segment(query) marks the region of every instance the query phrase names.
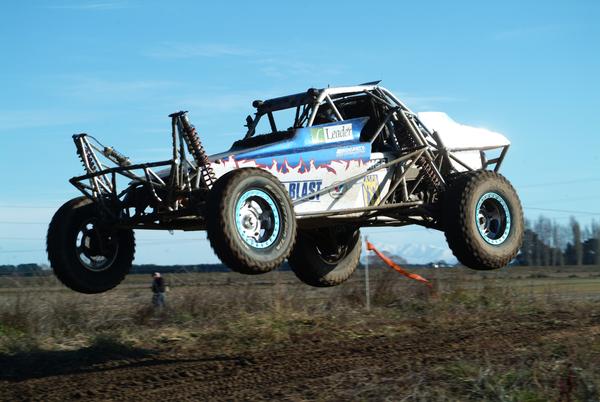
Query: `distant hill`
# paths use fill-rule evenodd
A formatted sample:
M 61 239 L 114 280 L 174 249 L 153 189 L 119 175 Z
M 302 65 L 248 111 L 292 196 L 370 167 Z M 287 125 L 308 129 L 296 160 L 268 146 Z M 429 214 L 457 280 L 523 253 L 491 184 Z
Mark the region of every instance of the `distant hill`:
M 448 247 L 442 247 L 426 244 L 407 244 L 402 246 L 397 250 L 397 254 L 405 258 L 410 264 L 427 264 L 433 261 L 445 261 L 454 265 L 457 261 L 452 252 Z
M 444 261 L 452 265 L 458 262 L 448 247 L 440 247 L 427 244 L 420 244 L 408 243 L 401 245 L 389 245 L 383 244 L 379 245 L 375 245 L 378 249 L 397 263 L 399 264 L 420 265 L 425 265 L 433 262 Z M 363 249 L 363 257 L 367 251 Z M 377 258 L 373 252 L 371 254 Z

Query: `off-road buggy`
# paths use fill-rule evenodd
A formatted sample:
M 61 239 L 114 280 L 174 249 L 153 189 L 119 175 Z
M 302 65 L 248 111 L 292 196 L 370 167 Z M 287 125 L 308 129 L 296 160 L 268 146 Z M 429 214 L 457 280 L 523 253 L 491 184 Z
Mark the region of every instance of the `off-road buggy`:
M 495 269 L 506 265 L 516 256 L 523 236 L 522 208 L 514 188 L 498 171 L 511 143 L 500 134 L 455 123 L 442 113 L 415 114 L 389 91 L 374 82 L 357 86 L 317 89 L 263 101 L 254 101 L 255 115 L 246 117 L 247 134 L 224 152 L 208 157 L 185 111 L 171 114 L 172 155 L 169 160 L 135 164 L 111 147 L 106 147 L 85 133 L 72 136 L 87 174 L 69 180 L 84 195 L 67 202 L 55 214 L 48 229 L 47 250 L 54 273 L 66 286 L 83 293 L 99 293 L 115 287 L 129 271 L 134 257 L 134 229 L 206 230 L 210 244 L 221 261 L 235 271 L 246 274 L 267 273 L 287 261 L 299 279 L 312 286 L 334 286 L 346 280 L 358 266 L 361 250 L 360 227 L 417 225 L 444 231 L 448 244 L 461 263 L 475 269 Z M 267 123 L 268 133 L 257 134 L 258 127 Z M 116 188 L 125 178 L 123 191 Z

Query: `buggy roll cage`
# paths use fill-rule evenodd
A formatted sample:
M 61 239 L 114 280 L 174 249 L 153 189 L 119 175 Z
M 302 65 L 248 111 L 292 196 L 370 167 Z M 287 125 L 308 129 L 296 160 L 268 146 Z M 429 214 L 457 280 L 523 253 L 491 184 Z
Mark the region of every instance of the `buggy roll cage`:
M 267 115 L 272 131 L 276 133 L 277 129 L 274 119 L 273 112 L 296 107 L 296 112 L 293 129 L 303 127 L 305 121 L 307 127 L 312 127 L 320 107 L 326 105 L 331 108 L 337 121 L 346 120 L 333 101 L 365 94 L 370 97 L 376 102 L 391 110 L 377 130 L 369 139 L 372 144 L 390 120 L 398 121 L 403 120 L 411 130 L 413 135 L 419 138 L 421 145 L 427 145 L 440 152 L 447 153 L 447 156 L 468 170 L 474 170 L 452 153 L 466 151 L 480 151 L 483 170 L 494 165 L 494 171 L 498 172 L 510 145 L 479 147 L 446 148 L 436 131 L 431 132 L 411 110 L 388 90 L 378 85 L 379 81 L 375 81 L 357 86 L 328 88 L 321 89 L 311 88 L 302 93 L 270 99 L 265 101 L 255 100 L 252 105 L 257 109 L 254 120 L 250 115 L 246 120 L 248 130 L 244 138 L 249 138 L 254 136 L 256 128 L 262 116 Z M 497 158 L 487 159 L 484 152 L 489 150 L 500 149 L 501 153 Z
M 375 197 L 374 204 L 365 207 L 313 213 L 300 213 L 297 217 L 314 218 L 363 213 L 367 216 L 386 210 L 397 210 L 402 209 L 407 212 L 416 208 L 430 216 L 432 211 L 422 210 L 423 201 L 410 201 L 411 197 L 424 180 L 429 180 L 436 190 L 443 190 L 446 184 L 442 170 L 449 174 L 458 171 L 452 168 L 451 159 L 468 171 L 474 170 L 453 153 L 464 151 L 479 151 L 483 170 L 493 165 L 494 171 L 498 172 L 510 145 L 480 147 L 446 148 L 437 132 L 431 132 L 411 110 L 388 90 L 378 85 L 379 81 L 356 86 L 319 89 L 312 88 L 305 92 L 263 101 L 257 100 L 252 103 L 257 110 L 254 120 L 249 115 L 246 121 L 248 129 L 245 139 L 253 136 L 261 116 L 267 115 L 272 131 L 277 132 L 273 111 L 296 108 L 294 128 L 301 128 L 306 121 L 306 127 L 311 127 L 315 121 L 319 108 L 325 106 L 330 108 L 336 121 L 344 121 L 345 117 L 336 105 L 336 101 L 364 95 L 368 96 L 387 111 L 375 131 L 367 140 L 372 144 L 385 130 L 388 137 L 393 130 L 389 125 L 390 121 L 401 122 L 408 128 L 412 138 L 412 147 L 400 150 L 397 137 L 391 133 L 401 156 L 391 161 L 376 165 L 365 172 L 323 188 L 316 192 L 309 194 L 294 201 L 294 206 L 318 195 L 326 193 L 341 185 L 354 183 L 375 171 L 397 165 L 399 169 L 393 177 L 387 194 L 382 198 Z M 407 184 L 406 175 L 419 160 L 422 170 L 409 188 Z M 400 202 L 386 203 L 398 188 L 401 188 L 402 198 Z M 486 151 L 500 150 L 500 156 L 490 159 L 486 159 Z M 424 225 L 426 222 L 409 222 Z
M 296 217 L 309 219 L 314 218 L 361 219 L 369 226 L 399 226 L 415 224 L 439 229 L 435 201 L 425 200 L 420 191 L 424 183 L 434 194 L 445 190 L 447 175 L 457 171 L 453 166 L 452 161 L 469 171 L 474 169 L 454 154 L 463 151 L 479 151 L 483 170 L 492 167 L 498 172 L 510 145 L 470 148 L 446 148 L 436 131 L 431 132 L 412 111 L 389 91 L 373 82 L 356 86 L 319 89 L 310 88 L 307 92 L 261 101 L 254 101 L 253 106 L 257 109 L 254 120 L 249 115 L 245 122 L 248 129 L 245 139 L 253 136 L 260 118 L 267 114 L 272 131 L 277 132 L 273 112 L 296 107 L 294 128 L 313 125 L 320 107 L 329 106 L 336 121 L 343 121 L 344 117 L 335 102 L 363 95 L 380 105 L 385 112 L 372 135 L 367 139 L 371 144 L 384 133 L 399 156 L 391 161 L 381 160 L 362 173 L 336 183 L 294 201 L 294 205 L 305 202 L 311 197 L 331 191 L 336 187 L 355 183 L 375 171 L 392 167 L 388 191 L 383 197 L 375 196 L 370 206 L 312 213 L 299 213 Z M 108 216 L 125 226 L 140 229 L 172 229 L 195 230 L 204 228 L 202 213 L 197 204 L 202 204 L 216 179 L 209 160 L 195 129 L 190 123 L 185 110 L 169 115 L 172 122 L 172 158 L 164 161 L 135 164 L 114 149 L 103 145 L 93 137 L 83 133 L 72 136 L 78 153 L 87 174 L 71 178 L 70 182 L 88 198 L 97 203 Z M 134 215 L 128 209 L 135 206 L 136 190 L 143 187 L 150 196 L 151 213 L 136 210 Z M 409 143 L 401 146 L 395 132 L 401 124 L 408 129 Z M 131 185 L 117 193 L 117 174 L 131 179 Z M 166 177 L 155 173 L 152 168 L 167 167 L 171 169 Z M 414 180 L 407 181 L 407 173 L 416 166 L 420 168 Z M 487 160 L 485 151 L 500 150 L 500 156 Z M 114 167 L 103 164 L 98 157 L 98 153 L 111 163 Z

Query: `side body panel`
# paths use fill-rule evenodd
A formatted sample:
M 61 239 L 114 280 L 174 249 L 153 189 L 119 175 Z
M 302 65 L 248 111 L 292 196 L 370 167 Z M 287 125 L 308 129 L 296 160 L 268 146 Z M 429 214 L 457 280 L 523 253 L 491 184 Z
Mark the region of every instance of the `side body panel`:
M 264 169 L 276 176 L 285 186 L 295 204 L 295 213 L 307 213 L 360 207 L 373 204 L 385 191 L 389 185 L 386 169 L 382 169 L 352 182 L 337 186 L 322 194 L 318 194 L 303 201 L 298 200 L 313 193 L 352 177 L 361 174 L 386 159 L 382 153 L 371 155 L 371 144 L 360 140 L 360 134 L 368 118 L 357 118 L 338 122 L 297 129 L 292 138 L 250 149 L 222 154 L 211 164 L 218 178 L 233 169 L 256 167 Z

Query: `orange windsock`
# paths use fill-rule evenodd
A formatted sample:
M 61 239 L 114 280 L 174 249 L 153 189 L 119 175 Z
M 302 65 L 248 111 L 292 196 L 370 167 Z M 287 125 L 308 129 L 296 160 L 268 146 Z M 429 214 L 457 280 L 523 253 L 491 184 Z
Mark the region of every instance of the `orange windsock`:
M 391 260 L 374 247 L 373 244 L 368 241 L 366 242 L 367 250 L 373 251 L 388 265 L 393 269 L 403 275 L 411 279 L 425 283 L 429 288 L 432 288 L 432 284 L 426 279 L 417 274 L 411 273 L 405 270 Z

